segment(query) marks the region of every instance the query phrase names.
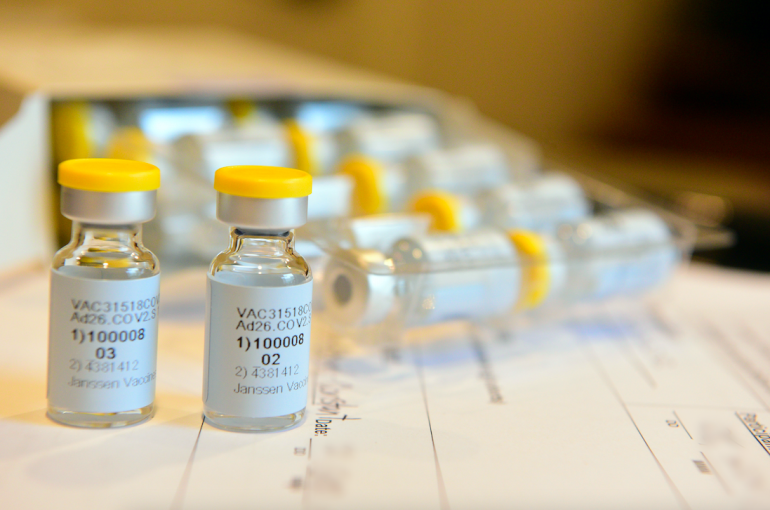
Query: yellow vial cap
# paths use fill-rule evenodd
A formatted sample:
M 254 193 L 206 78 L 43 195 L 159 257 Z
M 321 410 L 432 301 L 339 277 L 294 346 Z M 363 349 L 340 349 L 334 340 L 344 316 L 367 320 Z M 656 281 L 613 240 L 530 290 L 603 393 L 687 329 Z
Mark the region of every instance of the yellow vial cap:
M 266 166 L 240 165 L 220 168 L 215 172 L 214 187 L 216 191 L 230 195 L 253 198 L 272 199 L 295 198 L 304 197 L 312 194 L 312 176 L 306 172 L 290 168 Z
M 458 198 L 450 193 L 439 191 L 430 191 L 419 194 L 410 205 L 410 211 L 429 214 L 431 218 L 431 229 L 436 231 L 453 232 L 461 232 L 463 229 L 461 218 L 461 206 Z
M 311 174 L 318 174 L 319 170 L 315 150 L 314 138 L 309 132 L 302 128 L 298 122 L 294 120 L 287 120 L 284 125 L 291 146 L 294 153 L 294 163 L 298 169 L 305 171 Z
M 152 158 L 153 148 L 153 144 L 139 127 L 127 127 L 116 131 L 108 143 L 106 152 L 107 158 L 125 159 L 137 161 L 145 161 Z
M 534 308 L 543 303 L 548 296 L 551 278 L 549 268 L 548 250 L 541 236 L 533 232 L 521 230 L 509 230 L 508 234 L 511 241 L 517 249 L 522 261 L 523 288 L 521 297 L 517 307 L 524 310 Z
M 237 125 L 244 125 L 251 119 L 256 118 L 257 109 L 253 101 L 243 98 L 234 98 L 227 101 L 226 106 Z
M 90 105 L 84 101 L 67 101 L 69 102 L 53 103 L 52 108 L 52 142 L 55 161 L 62 161 L 77 158 L 87 158 L 95 154 L 95 145 L 90 134 L 91 129 L 90 120 Z
M 94 158 L 66 160 L 58 165 L 58 183 L 64 187 L 86 191 L 105 192 L 133 192 L 157 190 L 160 186 L 160 171 L 156 166 L 143 162 L 119 159 Z
M 350 176 L 354 180 L 353 199 L 353 210 L 356 215 L 367 215 L 385 212 L 389 206 L 389 200 L 382 184 L 384 171 L 377 161 L 369 157 L 358 155 L 352 155 L 345 159 L 340 166 L 339 173 Z

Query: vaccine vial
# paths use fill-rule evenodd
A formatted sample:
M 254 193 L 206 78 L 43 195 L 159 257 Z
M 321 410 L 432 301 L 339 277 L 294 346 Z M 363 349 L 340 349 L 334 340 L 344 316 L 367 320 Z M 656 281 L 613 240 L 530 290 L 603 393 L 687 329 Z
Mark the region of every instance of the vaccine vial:
M 339 133 L 338 138 L 342 154 L 353 154 L 364 155 L 385 162 L 400 162 L 407 158 L 438 147 L 441 142 L 441 133 L 439 125 L 436 119 L 428 114 L 417 112 L 396 111 L 382 114 L 362 117 L 355 120 Z
M 335 133 L 340 122 L 345 122 L 345 117 L 349 115 L 343 103 L 325 102 L 309 102 L 270 108 L 266 108 L 248 99 L 231 99 L 226 103 L 232 119 L 232 126 L 241 130 L 248 131 L 255 127 L 270 125 L 278 128 L 282 123 L 293 157 L 292 167 L 316 175 L 328 174 L 334 170 L 338 157 L 337 145 Z
M 408 175 L 405 167 L 399 163 L 379 161 L 371 157 L 362 155 L 352 155 L 345 158 L 340 165 L 339 174 L 345 175 L 352 179 L 353 184 L 351 209 L 354 215 L 370 215 L 398 211 L 404 208 L 409 198 Z
M 61 186 L 61 212 L 73 221 L 71 241 L 55 254 L 51 275 L 51 290 L 48 369 L 48 416 L 55 421 L 68 425 L 97 428 L 126 426 L 146 420 L 152 416 L 155 392 L 160 271 L 158 259 L 142 245 L 142 224 L 152 219 L 155 213 L 156 191 L 161 183 L 158 167 L 142 162 L 112 159 L 78 159 L 59 164 L 58 181 Z
M 213 181 L 215 172 L 219 168 L 226 166 L 241 165 L 254 161 L 260 161 L 269 166 L 287 166 L 293 162 L 292 149 L 288 134 L 277 121 L 265 121 L 242 127 L 230 127 L 209 133 L 187 135 L 179 138 L 173 143 L 171 153 L 172 161 L 179 171 L 187 175 L 202 178 L 209 183 Z
M 336 232 L 334 236 L 341 236 L 351 240 L 351 245 L 366 250 L 378 250 L 386 254 L 397 240 L 404 237 L 420 236 L 428 233 L 431 219 L 428 215 L 400 213 L 390 213 L 352 218 L 344 222 L 345 227 L 342 233 Z
M 391 262 L 383 252 L 374 249 L 360 248 L 353 248 L 346 251 L 344 258 L 331 258 L 324 266 L 318 294 L 324 312 L 332 323 L 346 327 L 364 327 L 381 323 L 395 313 L 397 300 L 396 293 L 398 278 L 393 274 Z
M 480 142 L 470 142 L 452 147 L 434 149 L 414 156 L 406 162 L 410 183 L 410 188 L 414 191 L 434 189 L 463 194 L 469 194 L 503 185 L 510 180 L 512 175 L 506 155 L 500 147 L 492 143 Z
M 339 156 L 335 134 L 320 132 L 313 132 L 292 119 L 282 121 L 267 117 L 261 117 L 258 121 L 239 126 L 230 126 L 211 133 L 192 134 L 180 137 L 173 142 L 170 152 L 171 161 L 181 172 L 211 182 L 217 169 L 226 166 L 241 165 L 253 161 L 264 162 L 266 166 L 291 166 L 315 175 L 329 174 L 334 170 Z
M 398 239 L 387 252 L 356 248 L 337 255 L 327 263 L 323 284 L 325 311 L 338 325 L 359 327 L 372 325 L 399 316 L 408 327 L 452 320 L 475 320 L 533 309 L 555 303 L 570 304 L 639 293 L 659 285 L 670 277 L 681 256 L 668 225 L 653 212 L 639 208 L 612 212 L 582 221 L 562 225 L 556 235 L 517 229 L 484 229 L 455 233 L 447 232 L 420 234 Z
M 214 184 L 217 194 L 217 219 L 231 226 L 229 247 L 212 260 L 208 276 L 203 396 L 206 420 L 221 428 L 238 431 L 270 431 L 292 427 L 302 420 L 306 407 L 309 370 L 312 276 L 306 261 L 294 250 L 294 229 L 306 223 L 308 198 L 311 193 L 312 177 L 305 172 L 287 168 L 255 166 L 232 166 L 216 170 Z
M 404 161 L 395 161 L 387 159 L 378 159 L 368 155 L 357 154 L 346 157 L 340 165 L 340 173 L 351 176 L 354 182 L 353 209 L 356 214 L 363 215 L 402 211 L 408 206 L 411 196 L 422 190 L 441 190 L 449 192 L 467 194 L 504 184 L 509 178 L 505 154 L 492 144 L 467 144 L 449 149 L 426 147 L 426 152 L 416 154 Z
M 567 208 L 574 206 L 584 210 L 587 203 L 579 185 L 565 174 L 555 173 L 516 183 L 510 183 L 512 172 L 505 153 L 496 145 L 489 143 L 467 143 L 451 148 L 430 148 L 403 161 L 393 161 L 360 154 L 350 155 L 343 159 L 339 167 L 339 172 L 353 177 L 353 212 L 359 215 L 405 211 L 417 195 L 436 192 L 472 198 L 459 198 L 466 210 L 456 211 L 471 221 L 464 228 L 472 228 L 489 217 L 497 224 L 503 222 L 508 224 L 551 215 L 547 218 L 568 214 Z M 534 204 L 539 207 L 531 216 L 525 214 Z M 502 190 L 496 194 L 483 195 L 487 190 Z M 504 216 L 512 210 L 517 215 Z
M 564 288 L 564 300 L 568 302 L 579 302 L 602 299 L 610 296 L 635 294 L 658 285 L 669 278 L 682 256 L 669 227 L 661 217 L 649 210 L 637 208 L 615 211 L 578 222 L 563 225 L 557 230 L 556 238 L 561 246 L 568 269 L 568 278 Z
M 591 214 L 591 205 L 580 185 L 570 176 L 561 172 L 548 172 L 528 181 L 504 183 L 471 196 L 439 190 L 430 190 L 416 194 L 408 207 L 409 211 L 426 213 L 433 217 L 432 229 L 440 231 L 451 231 L 456 232 L 476 228 L 482 225 L 493 226 L 505 229 L 517 228 L 541 232 L 555 232 L 559 225 L 582 220 Z
M 452 320 L 494 316 L 513 308 L 520 294 L 521 270 L 517 253 L 506 232 L 490 229 L 459 234 L 439 233 L 406 237 L 396 240 L 385 254 L 375 250 L 357 249 L 351 250 L 342 257 L 331 259 L 326 267 L 323 282 L 325 311 L 337 324 L 349 326 L 369 326 L 395 316 L 407 326 L 426 325 Z
M 394 244 L 390 256 L 394 265 L 408 275 L 404 279 L 403 288 L 397 290 L 403 294 L 398 304 L 407 318 L 406 325 L 424 325 L 458 319 L 481 318 L 501 314 L 514 306 L 520 294 L 521 270 L 516 250 L 505 233 L 495 230 L 481 229 L 461 235 L 441 234 L 428 235 L 422 238 L 403 238 Z
M 307 172 L 313 175 L 323 175 L 331 173 L 335 170 L 339 157 L 338 144 L 334 133 L 323 131 L 314 131 L 304 126 L 295 119 L 288 119 L 283 122 L 291 146 L 293 157 L 293 164 L 296 168 Z
M 530 179 L 519 182 L 513 182 L 491 188 L 475 196 L 475 201 L 482 213 L 483 223 L 507 229 L 516 228 L 531 230 L 539 232 L 554 232 L 559 225 L 583 220 L 591 215 L 592 207 L 584 191 L 578 182 L 567 173 L 556 171 L 550 171 Z
M 309 228 L 308 237 L 313 240 L 320 255 L 337 247 L 344 248 L 345 260 L 327 256 L 318 256 L 318 264 L 314 264 L 314 310 L 327 311 L 326 302 L 333 299 L 332 312 L 344 316 L 354 315 L 360 317 L 359 323 L 378 322 L 377 316 L 389 313 L 393 286 L 392 267 L 385 255 L 396 240 L 405 237 L 427 234 L 431 217 L 416 214 L 393 213 L 356 217 L 333 222 L 316 223 Z M 371 289 L 380 297 L 361 299 L 360 288 L 366 293 Z M 348 311 L 359 306 L 369 307 L 369 311 L 362 314 Z M 336 287 L 324 284 L 329 279 L 336 283 Z M 364 271 L 357 271 L 355 267 L 366 267 Z

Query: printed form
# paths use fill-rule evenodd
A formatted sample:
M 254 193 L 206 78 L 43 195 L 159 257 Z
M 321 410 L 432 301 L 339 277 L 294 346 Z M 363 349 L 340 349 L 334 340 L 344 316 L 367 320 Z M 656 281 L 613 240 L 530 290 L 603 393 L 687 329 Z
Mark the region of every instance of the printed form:
M 81 430 L 55 424 L 45 417 L 48 281 L 45 271 L 30 273 L 0 282 L 0 504 L 1 508 L 200 509 L 282 508 L 317 509 L 651 508 L 768 508 L 770 494 L 770 277 L 694 266 L 681 271 L 667 289 L 645 304 L 602 305 L 557 322 L 535 323 L 504 334 L 492 330 L 454 331 L 443 340 L 364 348 L 314 339 L 307 419 L 299 427 L 285 432 L 261 434 L 232 433 L 217 429 L 202 421 L 201 402 L 205 277 L 195 272 L 171 275 L 162 282 L 156 417 L 146 424 L 115 430 Z

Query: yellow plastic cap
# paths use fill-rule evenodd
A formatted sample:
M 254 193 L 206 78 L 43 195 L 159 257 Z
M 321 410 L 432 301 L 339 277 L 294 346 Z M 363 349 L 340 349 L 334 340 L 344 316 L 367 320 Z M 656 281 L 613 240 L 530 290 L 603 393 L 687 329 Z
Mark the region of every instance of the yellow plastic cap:
M 143 162 L 119 159 L 107 159 L 91 158 L 89 159 L 74 159 L 65 161 L 59 164 L 58 170 L 58 183 L 65 187 L 80 190 L 102 192 L 133 192 L 157 190 L 160 186 L 160 171 L 156 166 Z
M 389 206 L 389 201 L 382 184 L 384 171 L 377 161 L 369 157 L 358 155 L 352 155 L 345 159 L 340 166 L 339 173 L 350 176 L 354 181 L 353 196 L 353 210 L 355 215 L 367 215 L 381 213 L 387 211 Z
M 231 195 L 244 197 L 270 199 L 295 198 L 309 196 L 312 192 L 312 176 L 306 172 L 290 168 L 266 166 L 241 165 L 220 168 L 215 172 L 214 188 L 219 192 Z
M 257 110 L 253 101 L 245 98 L 234 98 L 226 102 L 227 107 L 236 124 L 243 125 L 256 116 Z
M 450 193 L 439 191 L 429 191 L 420 194 L 414 199 L 410 206 L 410 211 L 429 214 L 432 220 L 431 225 L 431 229 L 436 231 L 453 232 L 461 232 L 463 229 L 461 218 L 461 206 L 458 198 Z
M 118 130 L 114 133 L 107 145 L 106 156 L 109 158 L 134 160 L 135 161 L 146 161 L 152 159 L 153 145 L 140 128 L 136 127 L 127 127 Z
M 301 127 L 299 123 L 294 120 L 287 120 L 284 124 L 285 129 L 294 154 L 294 163 L 298 169 L 305 171 L 313 175 L 320 173 L 316 156 L 315 151 L 314 137 L 307 131 Z
M 51 111 L 52 133 L 52 142 L 55 162 L 59 162 L 70 159 L 87 158 L 93 156 L 96 150 L 95 143 L 91 134 L 92 129 L 91 120 L 91 106 L 86 101 L 69 101 L 53 103 Z
M 546 245 L 541 236 L 533 232 L 521 230 L 509 230 L 508 234 L 510 239 L 516 248 L 522 260 L 523 287 L 521 296 L 517 307 L 523 310 L 535 308 L 543 302 L 548 296 L 550 285 L 550 274 L 548 262 L 548 253 Z

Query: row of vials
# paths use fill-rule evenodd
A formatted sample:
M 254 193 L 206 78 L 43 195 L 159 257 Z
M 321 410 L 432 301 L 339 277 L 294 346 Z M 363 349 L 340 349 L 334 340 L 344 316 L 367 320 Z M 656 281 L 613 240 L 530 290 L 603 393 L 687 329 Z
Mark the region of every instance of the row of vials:
M 55 147 L 63 148 L 57 158 L 104 156 L 149 161 L 160 168 L 167 186 L 159 192 L 159 221 L 147 232 L 162 253 L 196 253 L 207 259 L 221 240 L 216 226 L 211 185 L 215 170 L 222 166 L 259 163 L 264 165 L 299 168 L 315 175 L 314 192 L 310 199 L 308 215 L 311 220 L 400 211 L 417 211 L 426 207 L 454 207 L 456 219 L 465 229 L 483 225 L 540 230 L 590 215 L 590 206 L 579 185 L 565 173 L 543 172 L 538 147 L 523 137 L 510 141 L 504 147 L 487 140 L 452 133 L 433 116 L 425 112 L 366 107 L 338 101 L 308 101 L 280 107 L 244 101 L 199 104 L 148 101 L 121 103 L 63 102 L 54 106 Z
M 230 430 L 277 430 L 300 424 L 306 408 L 312 316 L 318 312 L 331 325 L 363 331 L 370 326 L 384 326 L 396 335 L 404 328 L 454 320 L 483 320 L 535 308 L 551 301 L 581 301 L 638 293 L 666 280 L 681 254 L 667 223 L 648 210 L 617 211 L 581 220 L 559 222 L 540 230 L 511 229 L 498 226 L 463 228 L 474 223 L 458 220 L 464 208 L 480 207 L 483 203 L 443 196 L 422 197 L 429 205 L 416 212 L 314 223 L 306 233 L 304 248 L 319 247 L 327 254 L 314 257 L 316 293 L 309 264 L 295 250 L 294 229 L 306 223 L 312 178 L 305 171 L 269 166 L 231 166 L 217 170 L 212 186 L 216 192 L 216 218 L 231 227 L 226 248 L 213 258 L 208 270 L 203 392 L 204 414 L 211 423 Z M 58 422 L 85 427 L 123 426 L 149 419 L 154 411 L 158 326 L 160 307 L 158 258 L 142 245 L 142 224 L 153 218 L 161 171 L 148 163 L 111 159 L 66 160 L 59 167 L 62 213 L 73 221 L 71 241 L 53 259 L 49 348 L 48 415 Z
M 171 260 L 179 261 L 191 255 L 208 261 L 228 239 L 216 220 L 212 185 L 217 167 L 257 162 L 275 167 L 294 166 L 315 175 L 307 216 L 313 222 L 347 217 L 359 237 L 378 240 L 378 250 L 361 241 L 335 251 L 345 262 L 331 261 L 323 272 L 325 282 L 316 289 L 316 300 L 337 323 L 353 326 L 397 321 L 420 324 L 465 317 L 484 317 L 508 310 L 510 301 L 519 310 L 555 301 L 564 302 L 628 293 L 629 289 L 653 286 L 668 274 L 680 251 L 667 225 L 651 212 L 619 212 L 594 217 L 592 204 L 577 181 L 567 173 L 543 170 L 538 147 L 522 138 L 504 147 L 490 141 L 452 133 L 432 115 L 422 111 L 375 108 L 343 101 L 303 101 L 281 104 L 257 104 L 240 100 L 225 102 L 138 101 L 123 103 L 64 102 L 54 106 L 54 130 L 63 140 L 82 139 L 91 152 L 154 162 L 162 171 L 166 185 L 159 192 L 159 219 L 147 230 L 152 243 Z M 518 274 L 516 285 L 505 285 L 501 295 L 483 268 Z M 429 219 L 426 229 L 408 227 L 401 241 L 379 228 L 389 224 L 392 232 L 400 232 L 397 224 L 423 225 Z M 411 249 L 421 257 L 410 259 L 395 248 L 423 243 L 427 246 Z M 442 264 L 450 275 L 438 277 L 434 273 Z M 469 296 L 480 296 L 478 305 L 468 306 Z M 308 254 L 319 255 L 314 245 L 305 244 Z M 483 251 L 486 243 L 506 248 Z M 466 286 L 451 283 L 465 278 L 472 282 Z M 325 235 L 345 239 L 344 231 Z M 399 216 L 376 216 L 394 212 L 405 213 Z M 59 143 L 64 147 L 78 147 L 76 143 Z M 437 244 L 444 247 L 443 252 L 430 249 Z M 469 251 L 464 247 L 469 243 L 479 249 Z
M 63 161 L 59 166 L 58 181 L 61 186 L 61 212 L 73 222 L 70 242 L 56 253 L 52 262 L 48 360 L 47 415 L 62 424 L 92 428 L 125 426 L 148 420 L 154 415 L 160 309 L 160 262 L 143 244 L 142 225 L 154 217 L 161 172 L 151 164 L 127 160 L 88 158 Z M 203 411 L 208 422 L 227 430 L 246 431 L 280 430 L 300 423 L 306 410 L 309 375 L 313 278 L 308 264 L 294 249 L 294 229 L 307 221 L 307 197 L 311 194 L 312 176 L 297 169 L 235 165 L 217 170 L 213 185 L 217 195 L 217 218 L 231 227 L 229 242 L 200 275 L 207 280 L 205 326 L 203 381 Z
M 434 215 L 385 215 L 364 217 L 335 224 L 331 229 L 316 228 L 310 236 L 330 254 L 315 265 L 318 285 L 314 304 L 330 324 L 345 329 L 364 329 L 368 326 L 383 325 L 397 336 L 402 328 L 455 320 L 481 321 L 497 317 L 506 317 L 551 305 L 567 305 L 623 296 L 634 296 L 664 283 L 682 259 L 683 249 L 669 225 L 651 210 L 637 208 L 612 211 L 582 220 L 562 223 L 552 230 L 540 231 L 494 227 L 477 228 L 462 232 L 437 232 L 429 227 L 438 221 Z

